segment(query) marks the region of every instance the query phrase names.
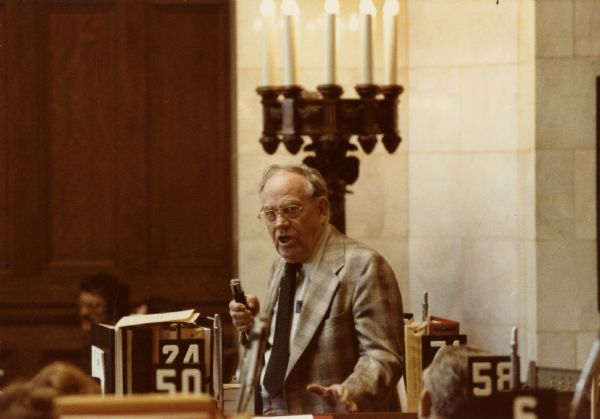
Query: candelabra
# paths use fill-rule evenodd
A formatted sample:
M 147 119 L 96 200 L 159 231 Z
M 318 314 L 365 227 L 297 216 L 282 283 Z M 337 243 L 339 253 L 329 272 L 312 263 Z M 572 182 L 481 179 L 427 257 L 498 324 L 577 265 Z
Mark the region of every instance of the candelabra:
M 320 171 L 327 183 L 331 208 L 331 223 L 341 231 L 345 232 L 345 194 L 350 192 L 347 187 L 355 182 L 359 175 L 359 160 L 356 156 L 345 154 L 359 149 L 351 142 L 352 136 L 357 136 L 359 145 L 365 153 L 370 154 L 376 145 L 378 135 L 388 153 L 394 153 L 402 140 L 398 132 L 398 101 L 404 87 L 397 85 L 360 84 L 355 86 L 359 98 L 342 98 L 343 88 L 336 84 L 325 84 L 317 87 L 318 92 L 307 92 L 300 86 L 295 85 L 279 87 L 273 86 L 261 86 L 256 89 L 262 99 L 263 119 L 263 130 L 260 142 L 267 154 L 274 154 L 281 141 L 290 153 L 297 154 L 303 146 L 305 137 L 310 138 L 310 143 L 304 146 L 304 151 L 314 153 L 304 158 L 303 163 Z

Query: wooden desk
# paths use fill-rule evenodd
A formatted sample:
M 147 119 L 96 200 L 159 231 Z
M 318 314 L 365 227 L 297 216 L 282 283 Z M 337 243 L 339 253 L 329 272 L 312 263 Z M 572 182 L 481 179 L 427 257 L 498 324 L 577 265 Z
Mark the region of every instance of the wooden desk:
M 417 413 L 386 412 L 374 412 L 372 413 L 358 412 L 356 413 L 342 413 L 320 414 L 314 414 L 312 415 L 314 419 L 417 419 Z M 264 418 L 269 418 L 265 415 Z M 259 416 L 262 418 L 264 416 Z
M 382 412 L 366 413 L 359 412 L 357 413 L 322 414 L 314 415 L 314 419 L 417 419 L 417 413 L 386 412 Z

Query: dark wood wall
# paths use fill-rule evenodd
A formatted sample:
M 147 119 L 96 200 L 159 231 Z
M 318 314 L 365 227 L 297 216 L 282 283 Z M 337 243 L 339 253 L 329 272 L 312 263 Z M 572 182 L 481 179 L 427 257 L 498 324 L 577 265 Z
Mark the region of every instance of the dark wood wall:
M 229 0 L 0 0 L 0 368 L 5 371 L 4 382 L 17 375 L 30 375 L 44 363 L 78 349 L 80 337 L 76 315 L 79 280 L 86 274 L 101 271 L 115 272 L 129 284 L 135 301 L 155 294 L 197 306 L 204 313 L 225 312 L 229 298 L 228 281 L 233 273 L 233 234 L 231 205 L 232 93 L 232 36 L 233 8 Z

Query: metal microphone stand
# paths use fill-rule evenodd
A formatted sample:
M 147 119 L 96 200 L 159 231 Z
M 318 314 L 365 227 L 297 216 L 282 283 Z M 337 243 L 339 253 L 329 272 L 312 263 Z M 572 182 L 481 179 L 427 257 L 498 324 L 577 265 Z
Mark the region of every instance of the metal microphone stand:
M 581 404 L 587 394 L 594 377 L 600 372 L 600 336 L 593 344 L 579 379 L 576 385 L 574 395 L 571 404 L 569 414 L 569 419 L 575 419 Z
M 258 384 L 268 335 L 268 318 L 264 313 L 255 318 L 253 327 L 249 337 L 250 345 L 244 356 L 240 377 L 240 387 L 236 403 L 236 413 L 247 413 L 248 405 L 254 394 L 254 391 Z

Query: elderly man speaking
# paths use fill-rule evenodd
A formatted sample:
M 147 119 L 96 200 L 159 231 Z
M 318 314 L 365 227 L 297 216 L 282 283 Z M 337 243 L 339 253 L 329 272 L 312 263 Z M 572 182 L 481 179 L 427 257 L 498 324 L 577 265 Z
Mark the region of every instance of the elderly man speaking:
M 403 312 L 401 296 L 394 273 L 384 258 L 375 251 L 343 235 L 329 224 L 329 206 L 326 183 L 319 172 L 305 165 L 272 165 L 265 171 L 260 187 L 261 209 L 258 217 L 265 223 L 279 257 L 273 263 L 264 312 L 271 318 L 270 331 L 260 383 L 257 414 L 272 415 L 345 411 L 398 411 L 399 407 L 396 385 L 402 373 L 403 357 Z M 251 329 L 254 316 L 260 311 L 258 299 L 248 294 L 248 307 L 231 300 L 229 310 L 235 326 L 242 332 Z

